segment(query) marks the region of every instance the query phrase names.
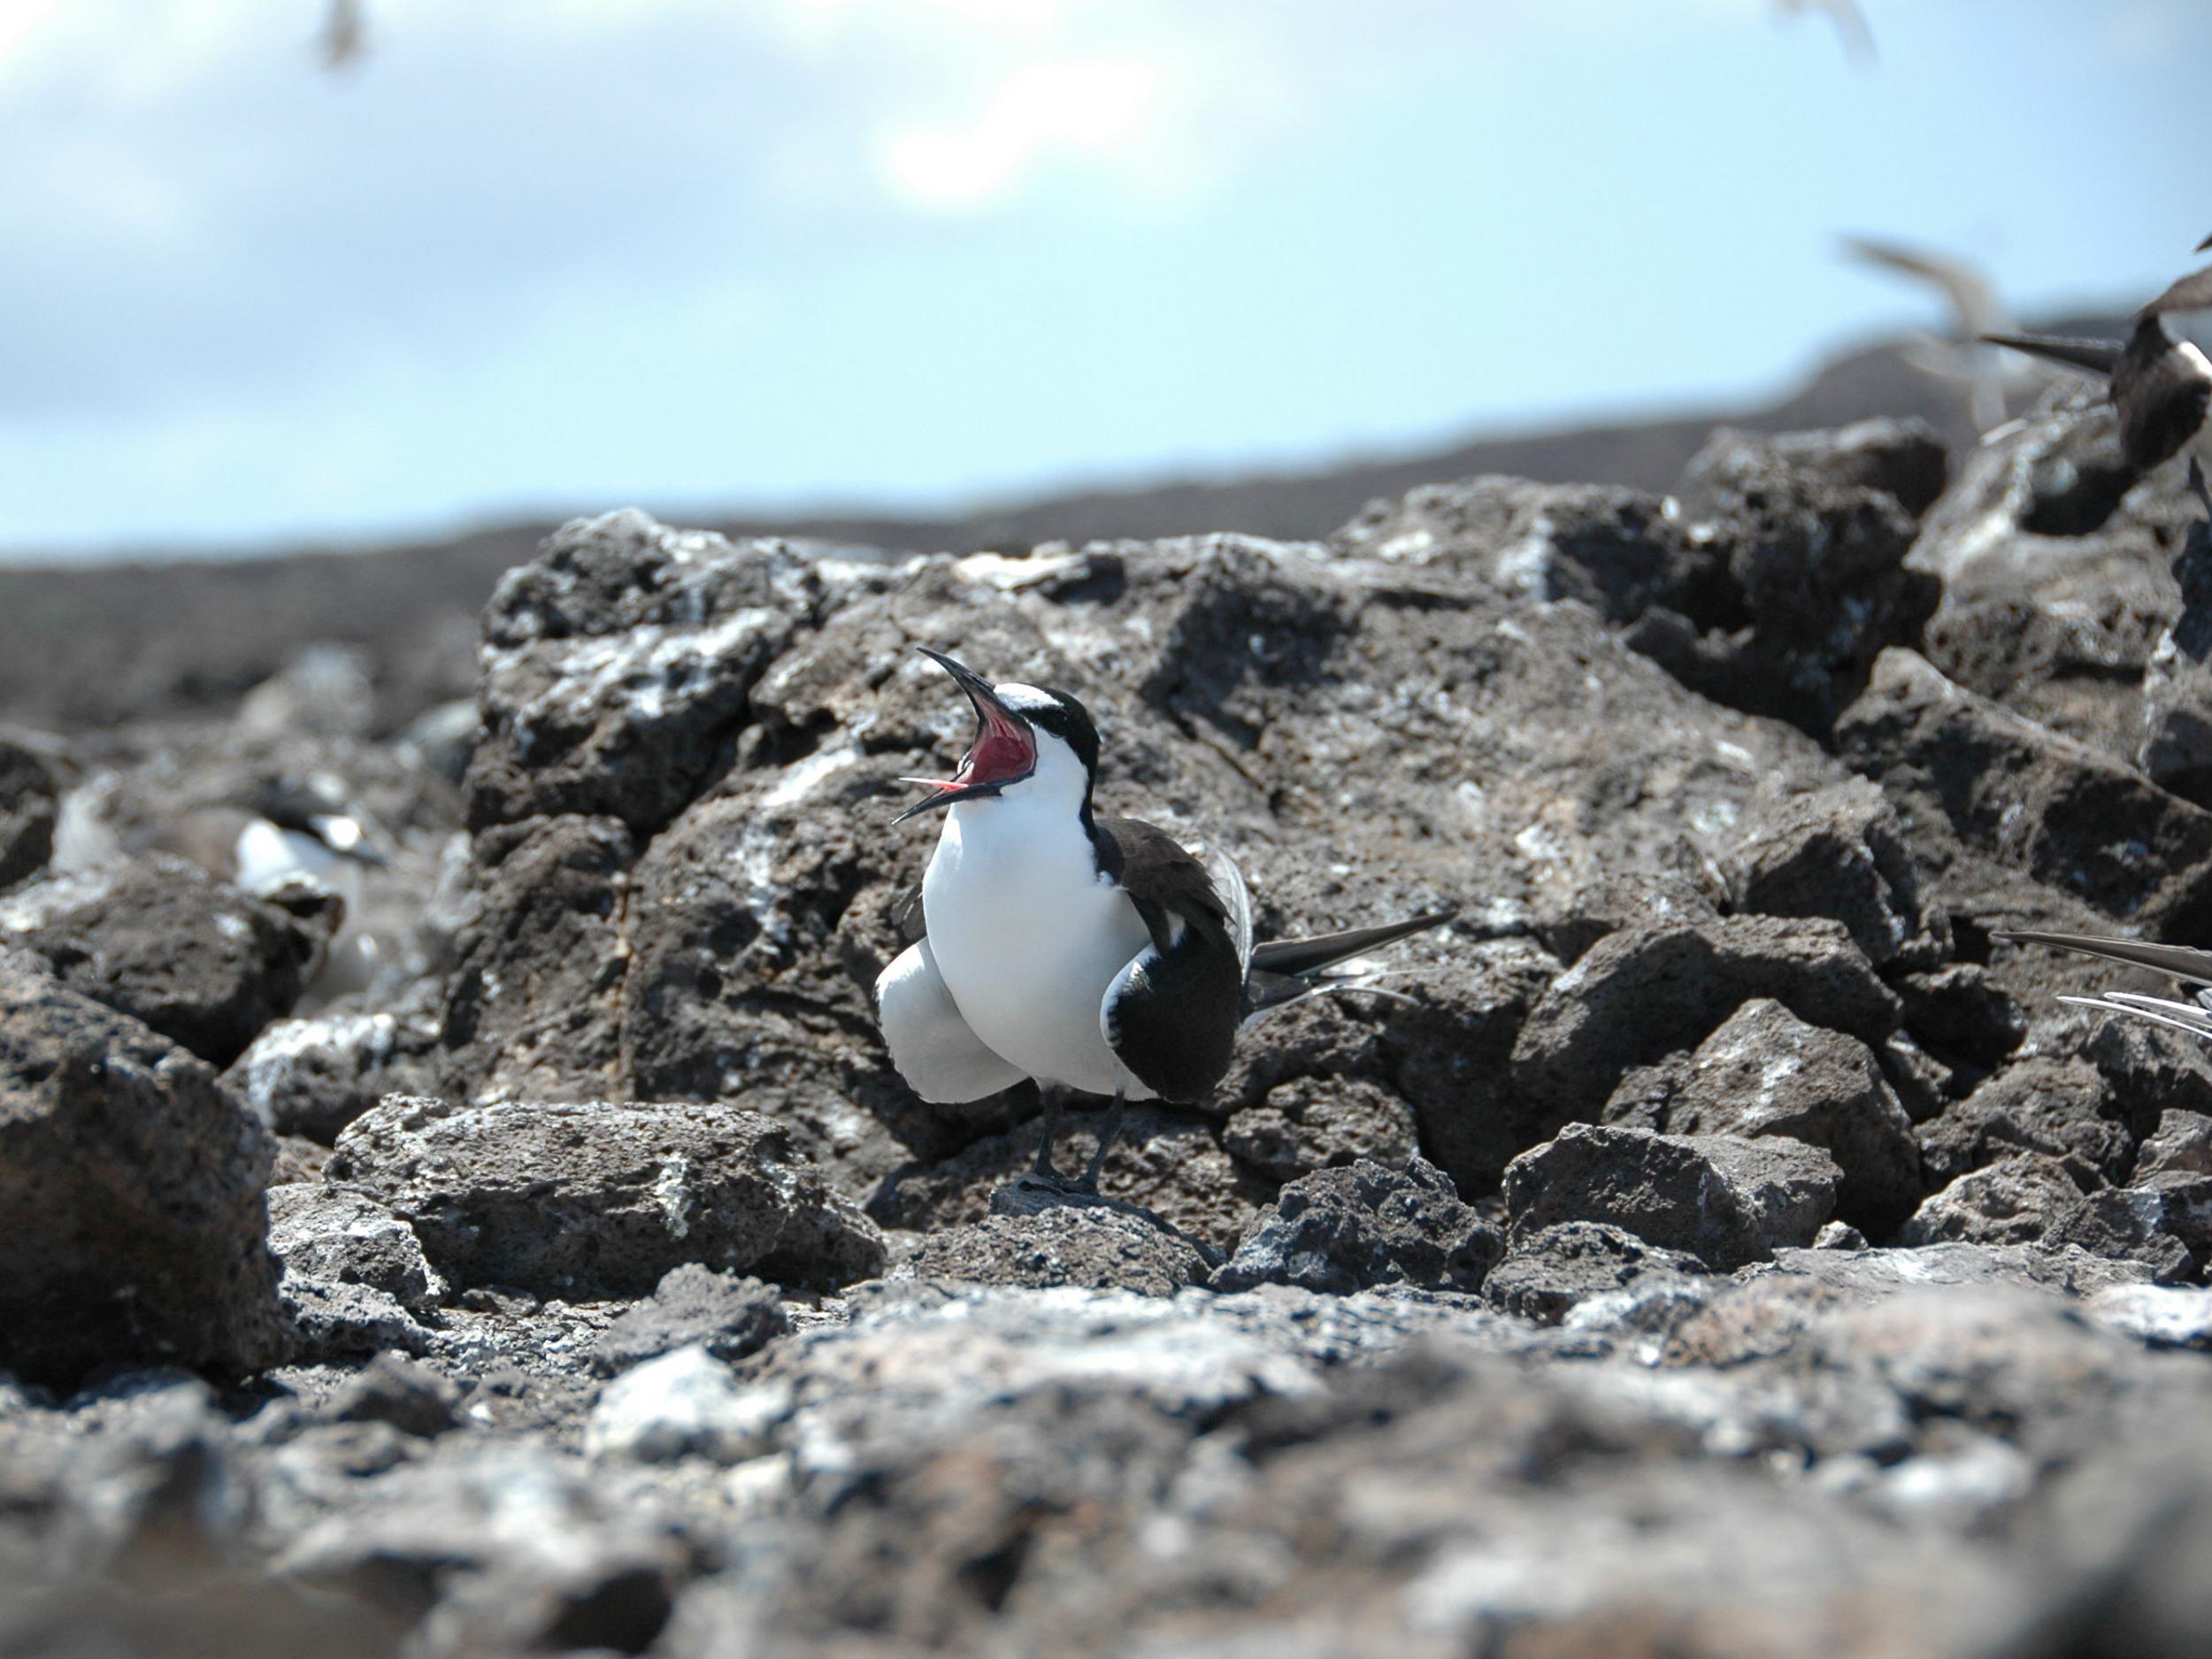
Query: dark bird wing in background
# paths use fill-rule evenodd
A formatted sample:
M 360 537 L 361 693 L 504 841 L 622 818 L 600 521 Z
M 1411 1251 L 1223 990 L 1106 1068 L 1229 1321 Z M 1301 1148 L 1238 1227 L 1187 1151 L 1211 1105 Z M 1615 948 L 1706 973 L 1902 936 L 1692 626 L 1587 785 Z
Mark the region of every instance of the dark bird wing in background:
M 331 0 L 319 48 L 324 69 L 334 72 L 344 70 L 357 63 L 363 54 L 365 40 L 365 19 L 360 0 Z
M 1830 18 L 1847 57 L 1861 65 L 1870 65 L 1878 60 L 1878 51 L 1871 31 L 1855 0 L 1775 0 L 1779 10 L 1794 15 L 1816 11 Z
M 1974 421 L 1985 431 L 2004 420 L 2006 411 L 2001 376 L 1975 343 L 2013 326 L 1990 283 L 1977 268 L 1962 259 L 1875 238 L 1848 235 L 1840 242 L 1847 257 L 1933 287 L 1945 297 L 1953 316 L 1953 347 L 1939 348 L 1939 355 L 1921 365 L 1944 377 L 1968 382 Z
M 2157 316 L 2212 308 L 2212 267 L 2207 267 L 2178 280 L 2143 308 L 2142 316 Z

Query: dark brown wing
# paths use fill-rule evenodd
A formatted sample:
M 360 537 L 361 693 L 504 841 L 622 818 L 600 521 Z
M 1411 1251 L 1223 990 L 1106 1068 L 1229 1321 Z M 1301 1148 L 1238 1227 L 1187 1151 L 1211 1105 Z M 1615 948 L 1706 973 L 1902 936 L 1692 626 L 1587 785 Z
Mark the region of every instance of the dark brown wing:
M 1171 1102 L 1196 1102 L 1211 1090 L 1229 1068 L 1241 1013 L 1243 970 L 1225 905 L 1204 866 L 1167 833 L 1139 820 L 1100 819 L 1094 832 L 1102 870 L 1111 875 L 1136 909 L 1153 942 L 1118 982 L 1102 1015 L 1102 1033 L 1125 1066 L 1158 1095 Z
M 2113 375 L 2112 397 L 2121 422 L 2123 449 L 2131 465 L 2146 473 L 2178 452 L 2203 426 L 2212 398 L 2212 382 L 2195 362 L 2182 354 L 2154 316 L 2148 316 L 2137 326 Z
M 894 902 L 892 912 L 892 920 L 908 944 L 917 943 L 926 937 L 926 928 L 922 887 L 918 883 Z
M 2178 280 L 2143 309 L 2146 315 L 2155 315 L 2212 308 L 2212 267 L 2207 267 Z M 2206 246 L 2212 246 L 2212 240 L 2208 240 Z

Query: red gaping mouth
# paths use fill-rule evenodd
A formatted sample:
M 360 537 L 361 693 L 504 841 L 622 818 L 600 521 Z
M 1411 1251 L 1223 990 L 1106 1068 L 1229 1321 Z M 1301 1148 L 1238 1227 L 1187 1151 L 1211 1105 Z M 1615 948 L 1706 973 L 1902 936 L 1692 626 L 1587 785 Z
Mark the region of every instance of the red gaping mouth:
M 895 823 L 930 810 L 990 795 L 1030 776 L 1036 765 L 1037 753 L 1033 734 L 1025 719 L 1003 704 L 991 684 L 949 657 L 925 647 L 918 649 L 948 671 L 968 695 L 979 720 L 979 730 L 954 780 L 908 779 L 901 780 L 926 785 L 937 792 L 900 814 Z

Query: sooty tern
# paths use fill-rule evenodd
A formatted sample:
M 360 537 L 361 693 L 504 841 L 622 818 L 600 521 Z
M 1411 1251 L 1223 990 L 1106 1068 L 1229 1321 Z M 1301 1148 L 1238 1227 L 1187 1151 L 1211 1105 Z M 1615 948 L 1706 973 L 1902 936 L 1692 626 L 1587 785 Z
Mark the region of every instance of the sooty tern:
M 2199 987 L 2212 987 L 2212 952 L 2186 947 L 2162 945 L 2095 936 L 2030 931 L 2003 931 L 1994 936 L 2016 943 L 2037 944 L 2159 972 Z M 2201 988 L 2187 1001 L 2110 991 L 2097 996 L 2062 996 L 2060 1001 L 2138 1018 L 2175 1027 L 2203 1039 L 2212 1040 L 2212 990 Z
M 874 993 L 880 1025 L 896 1070 L 925 1102 L 973 1101 L 1028 1078 L 1039 1084 L 1045 1118 L 1034 1172 L 1057 1179 L 1050 1156 L 1064 1092 L 1111 1096 L 1112 1109 L 1079 1188 L 1092 1192 L 1128 1100 L 1199 1101 L 1228 1071 L 1238 1032 L 1248 1019 L 1319 989 L 1363 988 L 1372 976 L 1339 967 L 1363 952 L 1450 920 L 1453 910 L 1311 939 L 1252 945 L 1248 894 L 1233 864 L 1217 854 L 1203 864 L 1164 831 L 1138 820 L 1096 818 L 1091 803 L 1100 750 L 1096 726 L 1071 695 L 1017 683 L 994 685 L 946 655 L 923 649 L 967 695 L 979 723 L 975 737 L 953 780 L 913 780 L 936 791 L 893 821 L 941 809 L 946 823 L 918 891 L 902 906 L 910 944 L 878 979 Z
M 2212 462 L 2212 361 L 2192 342 L 2174 338 L 2162 321 L 2169 314 L 2212 308 L 2212 267 L 2178 280 L 2139 311 L 2128 340 L 2119 342 L 1994 333 L 1982 334 L 1985 340 L 2098 375 L 2108 381 L 2109 398 L 2118 416 L 2124 456 L 2138 476 L 2145 475 L 2177 455 L 2187 453 L 2189 481 L 2212 519 L 2212 488 L 2208 488 L 2205 467 Z

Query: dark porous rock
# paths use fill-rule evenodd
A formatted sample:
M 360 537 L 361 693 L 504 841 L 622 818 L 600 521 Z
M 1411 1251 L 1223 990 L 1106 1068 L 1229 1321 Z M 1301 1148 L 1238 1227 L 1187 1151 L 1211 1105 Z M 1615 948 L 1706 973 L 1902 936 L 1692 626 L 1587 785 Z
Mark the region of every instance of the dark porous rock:
M 187 860 L 159 856 L 93 874 L 56 878 L 13 895 L 0 910 L 0 939 L 43 956 L 63 985 L 134 1018 L 219 1068 L 232 1062 L 270 1022 L 289 1012 L 319 972 L 343 910 L 334 896 L 311 890 L 277 898 L 259 898 L 215 880 Z
M 1222 1125 L 1223 1147 L 1241 1162 L 1278 1180 L 1292 1180 L 1310 1171 L 1370 1159 L 1401 1167 L 1416 1154 L 1416 1122 L 1411 1108 L 1398 1095 L 1379 1085 L 1356 1079 L 1333 1086 L 1321 1079 L 1301 1078 L 1275 1086 L 1258 1104 L 1238 1110 Z
M 1556 1324 L 1580 1302 L 1633 1288 L 1644 1281 L 1703 1274 L 1707 1267 L 1694 1255 L 1656 1247 L 1621 1227 L 1596 1222 L 1580 1221 L 1556 1224 L 1514 1239 L 1502 1261 L 1491 1271 L 1483 1286 L 1484 1299 L 1502 1310 L 1547 1324 Z
M 630 952 L 626 925 L 634 845 L 629 830 L 614 819 L 559 817 L 486 831 L 474 837 L 479 886 L 476 902 L 455 943 L 456 965 L 447 980 L 438 1048 L 429 1062 L 441 1088 L 454 1094 L 508 1097 L 576 1090 L 584 1078 L 606 1078 L 618 1063 L 622 1025 L 620 992 Z
M 435 1329 L 389 1293 L 367 1285 L 288 1273 L 280 1282 L 280 1294 L 290 1333 L 291 1358 L 299 1364 L 356 1364 L 380 1352 L 396 1351 L 419 1356 L 429 1354 L 438 1341 Z
M 756 1279 L 718 1272 L 695 1263 L 680 1265 L 665 1274 L 650 1299 L 631 1306 L 601 1336 L 592 1354 L 592 1368 L 602 1376 L 612 1376 L 643 1361 L 695 1344 L 721 1360 L 733 1362 L 753 1354 L 787 1329 L 787 1323 L 777 1290 Z
M 1152 1105 L 1128 1108 L 1122 1133 L 1100 1175 L 1102 1195 L 1139 1208 L 1205 1247 L 1233 1251 L 1263 1205 L 1272 1201 L 1279 1184 L 1238 1164 L 1222 1148 L 1210 1122 Z M 994 1194 L 1029 1171 L 1038 1142 L 1038 1128 L 1026 1123 L 1005 1133 L 984 1137 L 949 1159 L 902 1171 L 881 1187 L 869 1212 L 887 1226 L 927 1233 L 978 1220 L 990 1213 Z M 1072 1172 L 1084 1168 L 1094 1147 L 1099 1113 L 1070 1111 L 1055 1154 L 1058 1168 Z
M 1782 1135 L 1829 1151 L 1843 1173 L 1836 1201 L 1839 1216 L 1879 1238 L 1913 1212 L 1924 1191 L 1913 1126 L 1866 1046 L 1852 1036 L 1806 1025 L 1779 1003 L 1764 998 L 1748 1002 L 1697 1049 L 1658 1126 L 1678 1134 Z
M 1741 843 L 1727 867 L 1730 893 L 1738 910 L 1778 916 L 1831 917 L 1841 921 L 1869 960 L 1878 968 L 1939 965 L 1949 954 L 1948 922 L 1924 888 L 1894 810 L 1878 787 L 1855 778 L 1806 794 L 1763 797 L 1740 827 Z
M 1094 1289 L 1123 1289 L 1150 1296 L 1166 1296 L 1204 1281 L 1208 1263 L 1194 1244 L 1125 1206 L 1060 1203 L 1020 1215 L 997 1214 L 930 1235 L 899 1271 L 902 1277 L 1029 1286 L 1073 1286 Z
M 1749 1140 L 1723 1135 L 1678 1136 L 1577 1124 L 1567 1125 L 1553 1141 L 1523 1155 L 1505 1171 L 1504 1194 L 1515 1240 L 1567 1221 L 1598 1221 L 1622 1227 L 1653 1245 L 1687 1252 L 1722 1271 L 1768 1258 L 1777 1247 L 1809 1244 L 1832 1214 L 1841 1172 L 1827 1153 L 1778 1135 Z
M 444 1299 L 449 1286 L 429 1263 L 419 1240 L 411 1225 L 363 1190 L 317 1180 L 271 1187 L 267 1198 L 269 1249 L 280 1259 L 286 1279 L 304 1279 L 367 1286 L 390 1296 L 416 1313 L 426 1312 Z
M 396 1353 L 381 1353 L 342 1386 L 329 1402 L 328 1415 L 340 1422 L 387 1423 L 408 1435 L 429 1440 L 457 1426 L 461 1389 L 453 1381 Z
M 821 590 L 809 560 L 780 541 L 734 544 L 708 532 L 674 530 L 632 510 L 568 524 L 501 582 L 486 611 L 479 702 L 484 727 L 468 769 L 469 819 L 472 829 L 546 816 L 615 817 L 642 835 L 667 823 L 694 797 L 745 719 L 750 685 L 815 611 Z
M 2212 806 L 2212 526 L 2193 526 L 2187 543 L 2172 567 L 2183 597 L 2179 613 L 2155 642 L 2145 669 L 2142 689 L 2141 740 L 2137 761 L 2145 773 L 2161 786 L 2200 805 Z
M 2154 1175 L 2212 1176 L 2212 1117 L 2195 1110 L 2170 1108 L 2160 1117 L 2154 1133 L 2139 1145 L 2132 1179 L 2140 1181 Z
M 838 1286 L 880 1271 L 885 1248 L 879 1230 L 795 1155 L 788 1133 L 759 1113 L 714 1104 L 495 1102 L 472 1106 L 396 1095 L 350 1125 L 340 1138 L 328 1170 L 331 1179 L 357 1184 L 412 1225 L 433 1263 L 457 1286 L 506 1286 L 571 1299 L 649 1294 L 671 1268 L 692 1261 L 808 1286 Z
M 35 1245 L 0 1252 L 0 1368 L 29 1379 L 69 1381 L 96 1365 L 159 1360 L 223 1372 L 250 1372 L 282 1359 L 287 1338 L 276 1293 L 277 1264 L 267 1249 L 262 1195 L 273 1154 L 267 1133 L 230 1097 L 204 1063 L 110 1008 L 60 987 L 28 953 L 0 951 L 0 1210 L 15 1239 Z
M 1705 628 L 1690 657 L 1667 664 L 1686 684 L 1733 706 L 1776 715 L 1809 731 L 1823 731 L 1861 691 L 1878 653 L 1889 645 L 1915 642 L 1942 595 L 1939 581 L 1905 563 L 1916 531 L 1913 514 L 1893 490 L 1898 473 L 1890 471 L 1880 487 L 1850 481 L 1863 463 L 1878 473 L 1888 469 L 1866 458 L 1868 449 L 1895 449 L 1895 434 L 1865 434 L 1866 443 L 1826 434 L 1807 434 L 1785 442 L 1740 432 L 1722 431 L 1694 458 L 1677 488 L 1685 511 L 1709 541 L 1724 549 L 1732 594 L 1706 614 L 1686 612 Z
M 2169 917 L 2184 921 L 2195 914 L 2212 882 L 2212 813 L 2161 790 L 2130 766 L 1963 688 L 1910 650 L 1885 651 L 1863 696 L 1838 720 L 1834 740 L 1841 759 L 1882 785 L 1912 832 L 1915 852 L 1924 866 L 1942 867 L 1970 851 L 2082 901 L 2105 914 L 2130 918 L 2147 926 Z
M 1829 919 L 1740 916 L 1709 923 L 1656 925 L 1624 930 L 1604 938 L 1549 987 L 1529 1015 L 1514 1048 L 1511 1065 L 1514 1087 L 1548 1118 L 1549 1126 L 1596 1115 L 1624 1074 L 1678 1049 L 1695 1048 L 1750 997 L 1774 998 L 1807 1023 L 1851 1033 L 1870 1045 L 1881 1043 L 1896 1025 L 1900 1006 L 1840 923 Z
M 2039 1242 L 2052 1227 L 2080 1206 L 2084 1190 L 2066 1164 L 2043 1153 L 2023 1151 L 1961 1175 L 1926 1200 L 1901 1228 L 1901 1241 L 1908 1246 L 1960 1241 L 1986 1245 Z
M 1417 1157 L 1402 1168 L 1363 1159 L 1348 1167 L 1325 1170 L 1288 1183 L 1212 1281 L 1216 1289 L 1240 1291 L 1266 1282 L 1340 1294 L 1398 1283 L 1432 1290 L 1476 1291 L 1503 1250 L 1503 1238 L 1462 1201 L 1445 1171 Z
M 1573 965 L 1601 939 L 1630 927 L 1718 921 L 1717 895 L 1685 876 L 1663 872 L 1647 878 L 1632 879 L 1602 873 L 1560 901 L 1555 914 L 1537 919 L 1538 931 L 1544 943 L 1563 965 Z
M 1795 472 L 1848 489 L 1872 489 L 1889 495 L 1910 515 L 1918 519 L 1942 495 L 1950 478 L 1949 455 L 1939 435 L 1924 420 L 1885 419 L 1861 420 L 1836 429 L 1745 437 L 1731 434 L 1733 442 L 1763 446 Z M 1722 461 L 1727 452 L 1716 446 L 1706 452 L 1709 466 L 1702 475 L 1717 483 L 1744 475 Z
M 2185 604 L 2169 568 L 2200 511 L 2176 465 L 2156 480 L 2144 480 L 2122 455 L 2114 412 L 2101 388 L 2078 380 L 1995 440 L 1966 454 L 1957 482 L 1927 517 L 1911 561 L 1944 581 L 1944 602 L 1924 632 L 1923 648 L 1940 672 L 1967 688 L 2134 767 L 2143 737 L 2147 670 Z
M 25 879 L 43 867 L 51 855 L 58 813 L 58 789 L 50 766 L 36 749 L 0 731 L 0 890 Z
M 435 1018 L 411 1017 L 409 1012 L 381 1010 L 372 1012 L 325 1012 L 311 1018 L 280 1020 L 262 1032 L 225 1073 L 225 1082 L 279 1135 L 303 1137 L 327 1148 L 343 1127 L 388 1094 L 411 1092 L 404 1085 L 418 1082 L 421 1059 L 436 1042 Z
M 1488 476 L 1417 488 L 1398 501 L 1379 501 L 1337 534 L 1335 542 L 1356 555 L 1425 565 L 1448 561 L 1506 594 L 1541 602 L 1577 599 L 1612 623 L 1632 622 L 1655 604 L 1682 608 L 1684 595 L 1724 580 L 1720 558 L 1695 541 L 1654 495 L 1616 487 L 1545 484 L 1511 477 Z
M 2080 1200 L 2070 1211 L 2055 1219 L 2042 1240 L 2052 1246 L 2075 1245 L 2103 1257 L 2139 1261 L 2151 1269 L 2154 1283 L 2171 1284 L 2191 1279 L 2200 1269 L 2196 1256 L 2170 1224 L 2168 1194 L 2156 1187 L 2104 1188 Z
M 1898 974 L 1889 981 L 1903 1000 L 1905 1025 L 1922 1044 L 1978 1068 L 1993 1069 L 2017 1049 L 2029 1030 L 2029 1018 L 2019 1002 L 1993 982 L 1982 964 L 1953 963 L 1933 970 Z
M 1917 1129 L 1923 1160 L 1931 1187 L 1940 1187 L 1971 1171 L 2022 1150 L 2079 1161 L 2079 1166 L 2113 1182 L 2126 1178 L 2133 1145 L 2124 1125 L 2116 1119 L 2111 1085 L 2085 1060 L 2033 1056 L 2015 1063 Z
M 2212 1117 L 2212 1056 L 2200 1038 L 2131 1017 L 2101 1018 L 2082 1045 L 2080 1052 L 2112 1086 L 2114 1108 L 2139 1139 L 2163 1133 L 2167 1118 Z

